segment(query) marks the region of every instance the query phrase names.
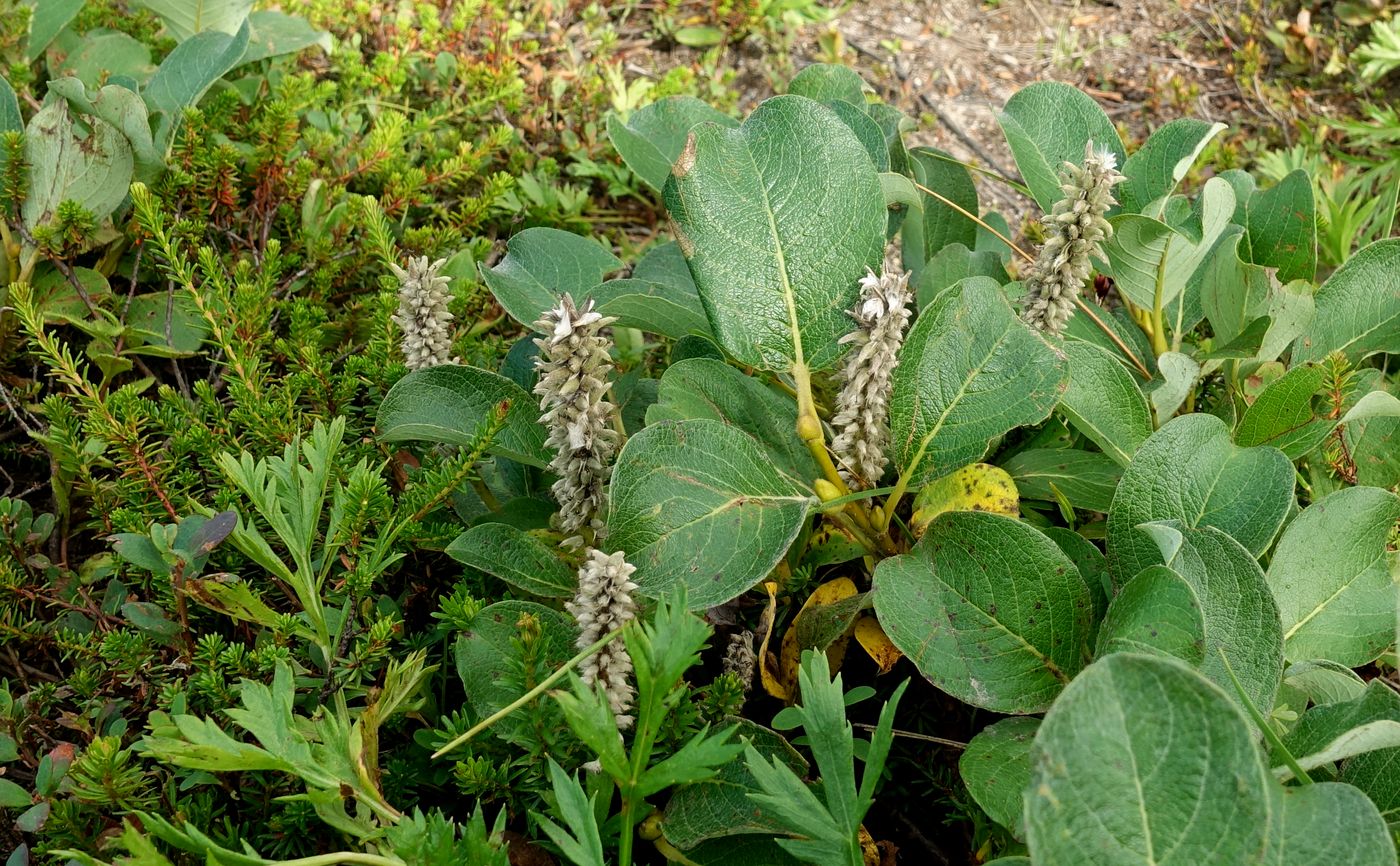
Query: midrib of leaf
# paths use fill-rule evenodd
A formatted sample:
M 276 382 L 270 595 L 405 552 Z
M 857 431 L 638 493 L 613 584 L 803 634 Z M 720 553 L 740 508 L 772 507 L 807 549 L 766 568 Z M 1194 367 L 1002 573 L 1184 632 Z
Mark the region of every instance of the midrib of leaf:
M 761 193 L 765 214 L 773 241 L 782 284 L 783 295 L 788 314 L 794 357 L 794 368 L 805 368 L 805 359 L 796 307 L 796 302 L 791 286 L 782 243 L 776 223 L 776 216 L 767 189 L 751 148 L 746 136 L 744 151 L 748 156 Z
M 933 427 L 922 439 L 914 457 L 910 462 L 908 472 L 911 478 L 915 475 L 921 464 L 931 441 L 940 431 L 946 420 L 964 397 L 971 382 L 985 367 L 987 363 L 1009 336 L 1009 329 L 999 337 L 984 357 L 963 380 L 954 396 Z M 914 411 L 917 416 L 918 405 L 916 396 Z
M 1198 528 L 1208 509 L 1211 499 L 1220 479 L 1225 473 L 1225 468 L 1233 457 L 1237 455 L 1239 451 L 1231 451 L 1222 463 L 1219 470 L 1215 473 L 1210 486 L 1201 502 L 1200 510 L 1194 520 L 1187 528 L 1192 529 Z M 1176 555 L 1180 556 L 1180 549 Z
M 1350 576 L 1336 591 L 1318 604 L 1304 617 L 1299 620 L 1294 626 L 1284 633 L 1284 641 L 1290 638 L 1350 588 L 1355 581 L 1383 557 L 1379 556 L 1374 558 L 1363 567 Z
M 1115 718 L 1122 733 L 1124 742 L 1128 745 L 1127 751 L 1133 780 L 1137 796 L 1137 805 L 1142 827 L 1148 866 L 1156 866 L 1155 848 L 1151 826 L 1145 802 L 1145 794 L 1142 787 L 1141 777 L 1133 745 L 1133 739 L 1128 729 L 1120 701 L 1113 701 Z

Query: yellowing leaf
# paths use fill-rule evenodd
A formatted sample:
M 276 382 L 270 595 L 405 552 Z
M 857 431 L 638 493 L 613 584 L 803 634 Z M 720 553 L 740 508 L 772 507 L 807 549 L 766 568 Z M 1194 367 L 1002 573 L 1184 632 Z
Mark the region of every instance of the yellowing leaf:
M 903 656 L 890 640 L 876 618 L 872 615 L 866 614 L 856 621 L 854 628 L 854 636 L 860 645 L 877 665 L 881 674 L 888 673 Z
M 774 665 L 770 660 L 768 649 L 776 617 L 776 582 L 768 581 L 763 584 L 769 598 L 767 607 L 763 615 L 760 626 L 764 636 L 759 651 L 760 678 L 765 691 L 772 696 L 785 700 L 790 700 L 790 691 L 774 670 Z
M 921 537 L 926 527 L 940 514 L 953 511 L 981 511 L 1016 517 L 1019 513 L 1019 495 L 1014 480 L 1005 470 L 988 464 L 976 463 L 964 467 L 925 486 L 915 498 L 912 528 L 916 537 Z
M 779 672 L 781 684 L 789 696 L 795 696 L 798 671 L 802 649 L 797 640 L 798 626 L 804 615 L 812 608 L 833 604 L 856 595 L 859 590 L 849 578 L 840 577 L 818 586 L 808 598 L 784 634 L 781 645 Z M 838 670 L 843 660 L 848 637 L 844 634 L 831 643 L 825 650 L 832 670 Z
M 858 831 L 858 838 L 862 853 L 862 857 L 864 866 L 881 866 L 885 861 L 879 846 L 865 826 L 861 825 Z

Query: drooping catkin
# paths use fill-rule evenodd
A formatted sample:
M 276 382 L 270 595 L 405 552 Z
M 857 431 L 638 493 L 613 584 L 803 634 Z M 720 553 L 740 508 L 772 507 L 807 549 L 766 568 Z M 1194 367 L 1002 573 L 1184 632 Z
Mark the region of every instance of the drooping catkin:
M 620 551 L 610 555 L 590 548 L 578 573 L 578 589 L 573 600 L 564 605 L 580 627 L 577 645 L 581 650 L 635 618 L 636 609 L 632 594 L 637 586 L 630 579 L 635 569 Z M 580 664 L 579 675 L 588 686 L 600 683 L 621 730 L 631 725 L 633 719 L 626 712 L 631 708 L 635 693 L 631 680 L 632 661 L 620 636 Z
M 609 386 L 608 378 L 612 368 L 610 353 L 611 341 L 602 331 L 616 320 L 596 312 L 590 299 L 580 309 L 566 293 L 558 306 L 546 312 L 535 326 L 547 336 L 534 340 L 540 351 L 536 364 L 540 376 L 534 392 L 541 396 L 542 422 L 549 431 L 547 443 L 556 453 L 549 467 L 559 477 L 551 489 L 560 507 L 556 523 L 570 544 L 579 544 L 578 534 L 585 526 L 600 534 L 603 527 L 599 514 L 603 505 L 604 489 L 621 436 L 610 424 L 614 406 L 605 399 Z
M 426 257 L 409 258 L 406 269 L 390 263 L 389 267 L 400 283 L 398 312 L 392 318 L 402 332 L 401 349 L 410 371 L 456 362 L 451 356 L 451 334 L 452 316 L 448 310 L 450 278 L 438 274 L 446 259 L 430 263 Z
M 889 268 L 878 278 L 871 272 L 861 280 L 861 297 L 851 315 L 856 321 L 857 328 L 840 341 L 854 344 L 845 359 L 840 374 L 841 388 L 836 401 L 836 411 L 831 422 L 836 433 L 831 447 L 841 464 L 839 471 L 848 484 L 857 487 L 875 485 L 884 472 L 890 440 L 888 406 L 892 377 L 911 314 L 908 308 L 912 295 L 908 287 L 909 275 Z
M 1059 173 L 1064 198 L 1057 202 L 1043 221 L 1047 236 L 1025 281 L 1024 321 L 1045 333 L 1057 335 L 1063 332 L 1074 310 L 1074 301 L 1092 270 L 1092 257 L 1102 257 L 1102 243 L 1111 238 L 1113 229 L 1104 214 L 1116 203 L 1111 189 L 1126 178 L 1117 172 L 1116 155 L 1107 149 L 1096 150 L 1089 141 L 1082 167 L 1066 162 Z

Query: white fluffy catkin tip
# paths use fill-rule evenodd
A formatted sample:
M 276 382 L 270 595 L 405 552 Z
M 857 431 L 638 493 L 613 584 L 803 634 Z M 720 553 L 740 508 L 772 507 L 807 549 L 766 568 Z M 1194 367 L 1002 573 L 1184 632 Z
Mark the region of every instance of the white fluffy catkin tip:
M 885 273 L 878 278 L 871 272 L 861 280 L 861 294 L 856 306 L 850 313 L 857 325 L 856 330 L 842 338 L 842 342 L 854 344 L 845 358 L 840 373 L 841 388 L 836 401 L 836 411 L 831 422 L 836 433 L 831 446 L 841 465 L 841 476 L 854 487 L 874 486 L 885 470 L 890 439 L 888 420 L 892 376 L 911 315 L 909 308 L 912 294 L 908 287 L 909 275 L 890 268 Z
M 447 307 L 452 297 L 449 292 L 450 278 L 438 274 L 446 259 L 430 263 L 426 257 L 409 258 L 406 269 L 391 263 L 389 267 L 400 283 L 398 312 L 392 318 L 402 331 L 401 349 L 409 370 L 415 370 L 456 362 L 451 355 L 451 337 L 452 317 Z
M 595 312 L 591 299 L 579 308 L 567 293 L 556 307 L 546 312 L 534 327 L 548 336 L 534 340 L 540 351 L 535 363 L 540 376 L 533 392 L 541 396 L 542 422 L 549 431 L 547 443 L 556 453 L 548 468 L 559 478 L 551 488 L 560 507 L 556 523 L 566 536 L 573 536 L 586 526 L 600 533 L 603 525 L 598 516 L 603 506 L 604 489 L 621 436 L 610 424 L 614 406 L 605 399 L 609 386 L 611 340 L 602 331 L 616 320 Z
M 1053 335 L 1062 334 L 1074 310 L 1074 301 L 1092 270 L 1092 257 L 1102 257 L 1102 243 L 1112 237 L 1112 227 L 1104 215 L 1116 203 L 1111 189 L 1126 178 L 1117 172 L 1117 155 L 1105 148 L 1096 150 L 1089 141 L 1082 167 L 1066 162 L 1059 173 L 1063 195 L 1043 221 L 1047 238 L 1025 280 L 1024 320 L 1033 327 Z
M 636 609 L 632 594 L 637 586 L 630 579 L 636 567 L 626 562 L 623 552 L 607 554 L 591 548 L 578 574 L 578 589 L 573 600 L 564 605 L 575 619 L 580 629 L 577 645 L 581 650 L 634 619 Z M 622 639 L 618 638 L 579 665 L 580 678 L 588 685 L 601 683 L 620 730 L 629 727 L 634 719 L 626 712 L 631 709 L 635 694 L 631 681 L 632 663 Z

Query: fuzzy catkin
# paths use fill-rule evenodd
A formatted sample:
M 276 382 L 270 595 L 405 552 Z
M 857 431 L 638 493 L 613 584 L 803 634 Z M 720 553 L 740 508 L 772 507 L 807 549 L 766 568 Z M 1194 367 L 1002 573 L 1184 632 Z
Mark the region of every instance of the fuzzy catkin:
M 855 344 L 846 357 L 840 373 L 841 388 L 836 401 L 836 411 L 831 423 L 836 432 L 831 447 L 841 464 L 839 472 L 849 485 L 860 487 L 876 484 L 884 471 L 891 437 L 888 424 L 889 400 L 892 377 L 911 314 L 908 308 L 912 295 L 908 287 L 909 275 L 888 268 L 880 278 L 870 272 L 861 281 L 861 297 L 851 315 L 856 321 L 856 330 L 842 338 L 841 342 Z
M 630 579 L 636 567 L 626 562 L 623 552 L 608 554 L 590 548 L 578 574 L 578 589 L 573 600 L 564 605 L 575 619 L 580 629 L 577 645 L 582 650 L 635 618 L 636 607 L 632 595 L 637 586 Z M 629 727 L 633 720 L 629 714 L 635 694 L 631 681 L 632 663 L 624 644 L 619 637 L 579 665 L 580 678 L 588 685 L 601 684 L 620 730 Z
M 1111 189 L 1126 178 L 1117 172 L 1116 155 L 1107 149 L 1096 150 L 1088 142 L 1083 167 L 1066 162 L 1060 172 L 1060 182 L 1064 196 L 1043 221 L 1047 237 L 1025 282 L 1024 320 L 1034 328 L 1053 335 L 1062 334 L 1074 310 L 1074 301 L 1092 270 L 1091 257 L 1102 256 L 1101 244 L 1110 238 L 1113 230 L 1104 213 L 1116 203 Z
M 409 370 L 415 370 L 456 362 L 451 356 L 451 334 L 452 316 L 448 310 L 450 278 L 438 274 L 446 259 L 430 263 L 426 257 L 409 258 L 406 269 L 390 263 L 389 267 L 400 283 L 398 312 L 392 318 L 402 331 L 401 349 Z
M 606 400 L 611 369 L 610 339 L 601 332 L 616 320 L 596 312 L 590 299 L 580 309 L 566 293 L 557 307 L 546 312 L 535 327 L 547 336 L 534 340 L 540 351 L 536 364 L 540 378 L 533 392 L 541 396 L 542 422 L 549 431 L 547 443 L 556 453 L 549 466 L 558 479 L 551 488 L 560 507 L 556 523 L 571 545 L 579 544 L 578 534 L 585 526 L 600 534 L 604 525 L 598 516 L 603 506 L 604 489 L 621 436 L 610 424 L 614 406 Z
M 731 634 L 722 664 L 723 673 L 732 674 L 738 678 L 745 693 L 750 690 L 757 665 L 757 659 L 753 644 L 755 635 L 752 631 L 746 630 L 739 633 Z

